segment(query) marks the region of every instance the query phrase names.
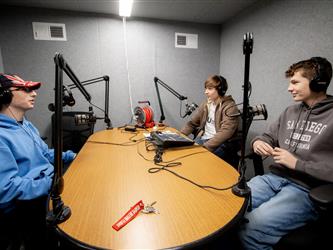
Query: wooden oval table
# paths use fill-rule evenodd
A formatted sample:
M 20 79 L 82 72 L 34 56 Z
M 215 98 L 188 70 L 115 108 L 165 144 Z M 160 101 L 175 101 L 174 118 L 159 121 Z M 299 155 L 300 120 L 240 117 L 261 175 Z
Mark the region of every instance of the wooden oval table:
M 86 249 L 165 249 L 193 247 L 202 244 L 227 230 L 242 217 L 246 206 L 246 199 L 234 195 L 230 189 L 223 191 L 208 190 L 200 188 L 166 171 L 160 171 L 156 173 L 149 173 L 148 169 L 156 166 L 153 162 L 155 151 L 146 151 L 145 142 L 140 140 L 147 131 L 140 132 L 136 135 L 117 128 L 94 133 L 88 140 L 64 176 L 64 190 L 61 196 L 65 204 L 70 207 L 72 214 L 70 218 L 57 226 L 57 231 L 70 241 Z M 189 147 L 165 149 L 161 159 L 165 162 L 180 158 L 175 161 L 182 162 L 180 165 L 169 169 L 192 181 L 202 185 L 207 185 L 221 188 L 230 186 L 236 183 L 239 175 L 234 168 L 202 147 L 193 145 Z M 155 207 L 159 213 L 140 214 L 120 230 L 116 231 L 112 227 L 126 212 L 140 200 L 147 204 L 156 201 Z

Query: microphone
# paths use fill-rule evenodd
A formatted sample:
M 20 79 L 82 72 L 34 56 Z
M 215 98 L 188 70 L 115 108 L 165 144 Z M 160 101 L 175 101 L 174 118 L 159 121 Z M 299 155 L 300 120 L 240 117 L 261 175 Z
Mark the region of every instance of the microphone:
M 94 123 L 96 123 L 97 118 L 96 117 L 94 114 L 90 113 L 91 114 L 75 114 L 74 118 L 75 124 L 75 125 L 79 126 L 80 125 L 86 125 Z
M 249 107 L 250 114 L 252 114 L 254 116 L 258 116 L 263 115 L 265 121 L 267 119 L 268 115 L 267 110 L 265 104 L 259 104 L 253 107 Z
M 190 104 L 186 103 L 185 116 L 184 114 L 183 118 L 187 116 L 190 116 L 191 115 L 194 110 L 195 112 L 195 109 L 199 106 L 195 103 L 193 103 L 189 105 Z
M 75 100 L 70 89 L 65 86 L 63 86 L 63 106 L 67 106 L 66 105 L 70 106 L 74 106 L 75 104 Z
M 253 116 L 258 116 L 262 115 L 264 118 L 264 120 L 266 120 L 268 116 L 267 110 L 265 104 L 260 104 L 253 106 L 249 106 L 249 111 L 248 109 L 249 115 Z M 228 114 L 229 117 L 234 117 L 241 116 L 243 113 L 242 109 L 239 113 L 233 114 Z
M 75 105 L 75 103 L 76 103 L 71 91 L 70 90 L 70 89 L 65 86 L 63 86 L 63 101 L 62 106 L 67 106 L 65 105 L 71 106 L 71 107 Z M 50 103 L 48 106 L 49 111 L 53 112 L 55 111 L 55 107 L 54 103 Z

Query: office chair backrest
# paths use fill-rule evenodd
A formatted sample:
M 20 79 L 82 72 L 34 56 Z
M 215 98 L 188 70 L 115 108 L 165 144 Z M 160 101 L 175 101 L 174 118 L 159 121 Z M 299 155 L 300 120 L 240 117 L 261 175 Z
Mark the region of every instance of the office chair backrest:
M 72 112 L 63 112 L 63 149 L 64 151 L 68 150 L 72 150 L 73 152 L 78 153 L 85 143 L 88 138 L 94 131 L 94 123 L 90 123 L 77 125 L 75 121 L 75 115 L 88 115 L 92 112 L 74 111 Z M 54 120 L 55 116 L 53 113 L 52 118 L 52 128 L 54 128 Z M 52 144 L 54 147 L 54 140 L 55 142 L 54 133 L 52 133 Z

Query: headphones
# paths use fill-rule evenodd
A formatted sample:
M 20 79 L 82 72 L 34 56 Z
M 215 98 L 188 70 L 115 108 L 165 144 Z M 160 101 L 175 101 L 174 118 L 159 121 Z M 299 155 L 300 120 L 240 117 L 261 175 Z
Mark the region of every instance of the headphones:
M 13 95 L 9 89 L 8 88 L 4 88 L 1 84 L 0 82 L 0 104 L 3 105 L 7 105 L 11 103 Z
M 327 73 L 324 69 L 325 67 L 326 59 L 319 57 L 312 57 L 310 60 L 315 63 L 315 68 L 316 72 L 314 77 L 313 78 L 310 82 L 309 86 L 312 91 L 317 92 L 326 91 L 330 82 L 330 80 Z
M 219 75 L 216 75 L 217 79 L 218 77 L 219 85 L 217 87 L 218 94 L 221 96 L 224 96 L 228 88 L 228 85 L 226 80 L 223 76 Z

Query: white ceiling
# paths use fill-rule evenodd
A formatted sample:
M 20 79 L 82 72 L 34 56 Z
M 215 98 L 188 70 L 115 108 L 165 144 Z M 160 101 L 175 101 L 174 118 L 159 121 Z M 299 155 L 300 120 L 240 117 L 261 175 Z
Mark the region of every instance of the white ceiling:
M 169 20 L 221 24 L 231 17 L 258 1 L 259 0 L 134 0 L 132 12 L 133 17 L 153 18 Z M 110 14 L 114 14 L 118 15 L 118 0 L 0 0 L 0 4 L 46 8 L 66 10 Z

